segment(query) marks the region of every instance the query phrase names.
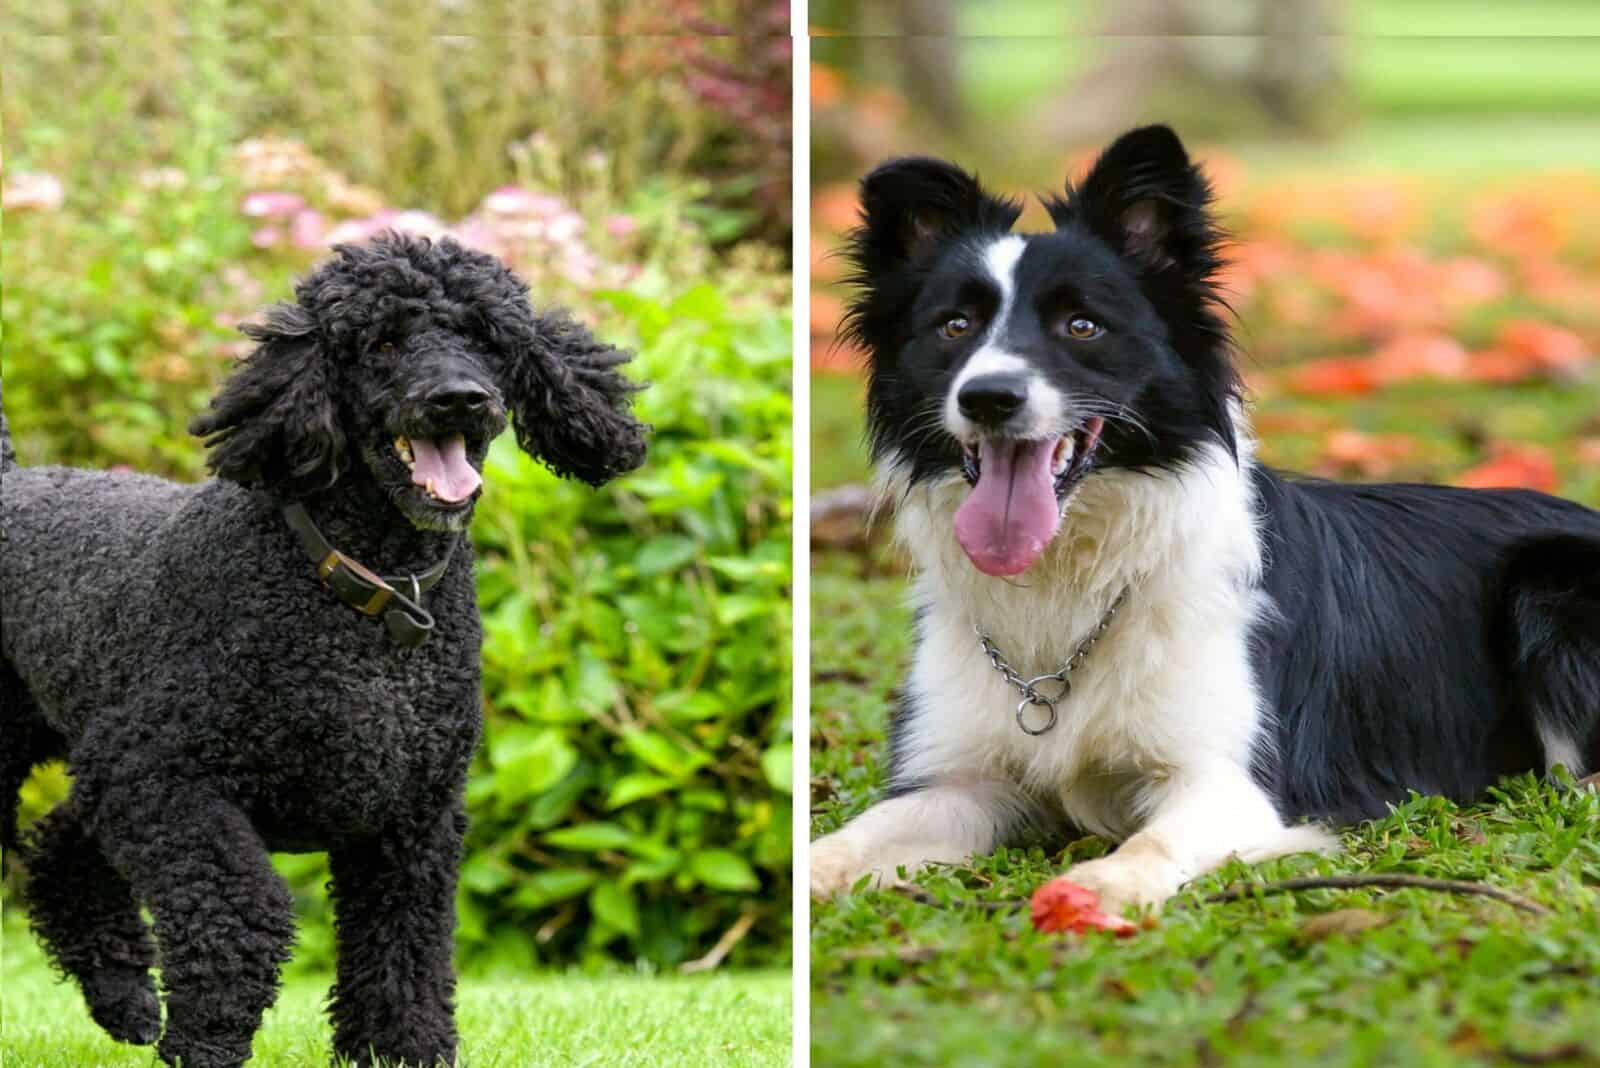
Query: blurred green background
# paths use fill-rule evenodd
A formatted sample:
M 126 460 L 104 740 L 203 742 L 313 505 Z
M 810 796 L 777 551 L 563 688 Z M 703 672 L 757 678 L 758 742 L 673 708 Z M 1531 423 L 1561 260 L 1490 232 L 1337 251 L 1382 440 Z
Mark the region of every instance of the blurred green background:
M 656 429 L 647 466 L 600 492 L 559 481 L 502 439 L 492 448 L 477 526 L 487 736 L 467 790 L 472 822 L 460 893 L 459 957 L 468 972 L 508 972 L 538 965 L 783 967 L 790 959 L 790 289 L 788 259 L 790 72 L 787 5 L 762 2 L 525 5 L 495 0 L 432 4 L 193 3 L 30 5 L 6 1 L 4 95 L 4 396 L 22 462 L 131 467 L 188 480 L 203 477 L 201 449 L 183 428 L 247 344 L 234 329 L 340 240 L 357 240 L 386 226 L 457 236 L 504 256 L 530 282 L 536 303 L 568 305 L 604 338 L 639 350 L 630 373 L 653 384 L 637 408 Z M 322 972 L 332 960 L 322 856 L 279 857 L 306 920 L 292 968 Z M 66 789 L 63 770 L 38 773 L 25 792 L 25 818 L 35 817 Z

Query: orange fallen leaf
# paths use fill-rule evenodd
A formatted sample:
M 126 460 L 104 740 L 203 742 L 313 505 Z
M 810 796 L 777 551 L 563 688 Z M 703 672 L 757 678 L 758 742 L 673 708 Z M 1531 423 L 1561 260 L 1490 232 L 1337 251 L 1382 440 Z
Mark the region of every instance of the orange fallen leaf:
M 815 188 L 812 195 L 812 218 L 815 223 L 829 231 L 841 233 L 853 228 L 859 221 L 857 189 L 853 183 L 839 182 Z
M 1463 473 L 1455 479 L 1454 485 L 1470 488 L 1526 488 L 1552 493 L 1559 485 L 1554 461 L 1547 449 L 1531 444 L 1514 445 L 1501 443 L 1491 446 L 1491 459 Z
M 1048 881 L 1036 890 L 1031 900 L 1031 916 L 1034 929 L 1043 932 L 1063 932 L 1084 933 L 1091 930 L 1108 930 L 1124 938 L 1139 931 L 1139 926 L 1123 918 L 1100 911 L 1098 893 L 1060 876 Z
M 1400 382 L 1423 378 L 1459 379 L 1467 373 L 1469 363 L 1468 354 L 1460 343 L 1447 335 L 1429 332 L 1410 332 L 1399 335 L 1384 343 L 1373 356 L 1371 366 L 1375 377 L 1382 383 Z
M 1350 429 L 1341 429 L 1330 433 L 1326 439 L 1319 459 L 1321 464 L 1333 467 L 1336 473 L 1348 470 L 1357 472 L 1367 477 L 1382 477 L 1391 473 L 1398 463 L 1412 457 L 1416 448 L 1416 442 L 1408 436 L 1401 434 L 1368 434 Z
M 1370 361 L 1358 358 L 1327 358 L 1308 362 L 1292 370 L 1287 377 L 1287 386 L 1295 392 L 1319 395 L 1355 395 L 1369 393 L 1377 387 L 1378 380 Z
M 813 337 L 830 335 L 836 331 L 844 315 L 844 302 L 836 294 L 820 289 L 813 289 L 811 296 L 810 311 L 810 332 Z
M 1505 350 L 1527 356 L 1544 368 L 1554 370 L 1573 370 L 1590 361 L 1591 355 L 1583 339 L 1572 331 L 1546 323 L 1528 319 L 1518 319 L 1505 322 L 1497 336 L 1498 345 Z
M 1538 369 L 1534 362 L 1524 354 L 1510 352 L 1500 349 L 1491 349 L 1474 352 L 1469 355 L 1468 368 L 1465 377 L 1473 381 L 1500 384 L 1510 384 L 1523 381 L 1533 376 Z

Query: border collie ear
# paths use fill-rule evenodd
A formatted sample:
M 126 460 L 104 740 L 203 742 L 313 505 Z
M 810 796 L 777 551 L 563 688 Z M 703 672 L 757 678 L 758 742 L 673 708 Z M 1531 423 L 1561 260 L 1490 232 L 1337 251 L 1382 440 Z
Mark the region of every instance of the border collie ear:
M 939 237 L 967 228 L 1009 230 L 1021 213 L 1018 203 L 984 193 L 976 177 L 947 162 L 925 157 L 906 157 L 882 163 L 861 181 L 862 224 L 854 235 L 852 255 L 868 278 L 924 258 Z
M 633 394 L 646 387 L 627 378 L 617 369 L 631 360 L 632 354 L 606 344 L 561 311 L 500 317 L 501 376 L 512 413 L 517 439 L 521 448 L 563 477 L 576 478 L 595 487 L 637 468 L 645 460 L 647 427 L 635 419 L 630 408 Z
M 297 304 L 279 304 L 268 309 L 262 323 L 244 325 L 240 330 L 260 344 L 226 380 L 206 411 L 191 420 L 188 431 L 205 439 L 208 466 L 218 478 L 298 497 L 335 483 L 341 470 L 346 437 L 339 424 L 331 367 L 324 356 L 313 318 Z
M 1134 129 L 1116 140 L 1100 157 L 1075 192 L 1069 188 L 1067 201 L 1053 201 L 1048 207 L 1058 227 L 1076 217 L 1145 270 L 1157 274 L 1178 266 L 1189 276 L 1209 274 L 1213 267 L 1217 237 L 1208 212 L 1212 197 L 1210 184 L 1189 158 L 1178 136 L 1167 126 L 1155 125 Z

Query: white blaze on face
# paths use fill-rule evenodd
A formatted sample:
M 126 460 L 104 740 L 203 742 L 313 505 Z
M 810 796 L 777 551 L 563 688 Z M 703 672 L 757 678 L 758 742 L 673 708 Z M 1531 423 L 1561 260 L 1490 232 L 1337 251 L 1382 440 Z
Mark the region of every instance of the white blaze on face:
M 1006 347 L 1004 337 L 1016 303 L 1016 268 L 1026 249 L 1026 238 L 1016 235 L 1007 235 L 994 240 L 983 252 L 981 258 L 986 272 L 1001 297 L 993 319 L 985 325 L 981 344 L 955 377 L 943 406 L 945 426 L 949 433 L 965 443 L 971 443 L 979 437 L 979 428 L 961 413 L 957 398 L 962 387 L 974 378 L 987 374 L 1028 372 L 1029 362 Z M 1027 401 L 1014 423 L 1017 429 L 1012 436 L 1023 438 L 1044 437 L 1060 433 L 1064 406 L 1061 394 L 1041 376 L 1035 373 L 1029 386 Z

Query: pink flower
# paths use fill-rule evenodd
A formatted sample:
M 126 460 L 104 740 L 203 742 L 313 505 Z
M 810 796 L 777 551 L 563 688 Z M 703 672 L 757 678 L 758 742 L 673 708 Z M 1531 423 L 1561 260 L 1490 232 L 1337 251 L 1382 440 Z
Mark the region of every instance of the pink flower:
M 251 217 L 277 217 L 290 216 L 303 209 L 305 205 L 303 198 L 296 194 L 278 191 L 261 191 L 248 194 L 243 198 L 241 209 L 244 214 Z
M 518 186 L 503 186 L 488 195 L 483 202 L 484 211 L 497 215 L 516 215 L 549 218 L 567 209 L 562 198 L 550 194 L 537 192 Z
M 573 211 L 564 211 L 549 220 L 546 230 L 545 236 L 551 241 L 558 244 L 565 244 L 577 237 L 582 226 L 582 219 Z
M 281 228 L 275 225 L 269 225 L 258 229 L 253 232 L 250 239 L 254 246 L 260 248 L 270 248 L 280 243 L 284 236 Z
M 384 210 L 366 218 L 345 220 L 326 233 L 323 239 L 328 246 L 340 244 L 358 244 L 367 240 L 390 226 L 398 216 L 391 210 Z
M 437 238 L 445 233 L 447 228 L 440 219 L 429 213 L 416 210 L 407 210 L 394 216 L 389 224 L 395 230 L 427 237 Z
M 59 179 L 50 174 L 22 172 L 15 175 L 0 188 L 0 206 L 7 210 L 29 210 L 54 211 L 59 209 L 64 201 L 64 187 Z
M 290 240 L 298 248 L 307 249 L 319 247 L 323 242 L 325 227 L 325 221 L 321 213 L 311 209 L 303 209 L 294 215 L 290 228 Z
M 625 239 L 630 237 L 638 231 L 639 227 L 637 220 L 626 214 L 617 214 L 607 218 L 605 222 L 605 229 L 610 236 L 619 239 Z

